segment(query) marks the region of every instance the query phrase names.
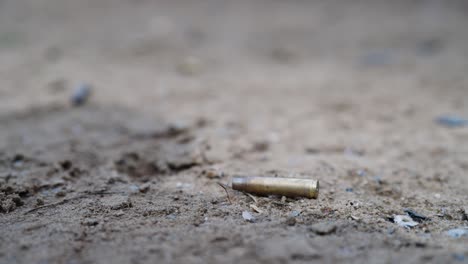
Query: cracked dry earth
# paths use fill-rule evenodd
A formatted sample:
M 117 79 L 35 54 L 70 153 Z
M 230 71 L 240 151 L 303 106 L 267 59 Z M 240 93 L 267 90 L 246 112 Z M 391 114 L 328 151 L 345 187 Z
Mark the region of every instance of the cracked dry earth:
M 443 263 L 468 263 L 468 236 L 452 237 L 447 231 L 468 226 L 468 127 L 448 128 L 433 121 L 437 116 L 451 113 L 468 117 L 468 83 L 466 58 L 468 53 L 468 8 L 465 1 L 278 1 L 268 0 L 242 1 L 48 0 L 0 0 L 0 187 L 0 263 Z M 239 174 L 319 179 L 321 188 L 318 199 L 250 196 L 228 188 L 232 177 Z M 91 101 L 80 107 L 69 106 L 69 98 L 75 86 L 85 81 L 93 86 Z M 401 220 L 407 228 L 394 223 Z

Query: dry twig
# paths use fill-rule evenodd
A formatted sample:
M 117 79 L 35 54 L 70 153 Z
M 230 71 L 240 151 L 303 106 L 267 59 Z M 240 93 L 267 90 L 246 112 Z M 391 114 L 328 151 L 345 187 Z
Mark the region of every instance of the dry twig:
M 227 196 L 227 198 L 230 204 L 232 204 L 232 202 L 229 195 L 227 188 L 229 187 L 221 183 L 218 183 L 218 185 L 222 187 L 225 191 Z

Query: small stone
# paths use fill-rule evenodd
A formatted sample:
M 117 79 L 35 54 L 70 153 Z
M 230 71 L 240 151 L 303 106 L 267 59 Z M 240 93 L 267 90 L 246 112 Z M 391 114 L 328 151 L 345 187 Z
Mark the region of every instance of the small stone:
M 4 212 L 8 213 L 16 209 L 16 204 L 10 199 L 5 199 L 4 201 L 0 203 L 0 212 Z
M 72 168 L 72 162 L 68 160 L 63 160 L 65 161 L 61 161 L 60 164 L 61 168 L 66 171 Z
M 466 126 L 468 125 L 468 119 L 457 116 L 449 115 L 444 115 L 444 116 L 437 117 L 435 121 L 440 125 L 451 128 L 454 128 Z
M 174 220 L 178 217 L 177 216 L 176 214 L 170 214 L 166 216 L 167 219 Z
M 360 221 L 362 219 L 354 215 L 349 216 L 352 217 L 350 218 L 356 221 Z
M 380 176 L 376 176 L 375 175 L 374 180 L 377 184 L 381 185 L 383 182 Z
M 201 175 L 202 175 L 210 179 L 219 179 L 223 177 L 224 176 L 223 172 L 220 171 L 216 169 L 210 169 L 202 171 Z
M 65 197 L 66 196 L 66 192 L 62 190 L 58 191 L 55 195 L 57 197 Z
M 17 168 L 21 167 L 24 163 L 25 161 L 25 157 L 21 154 L 17 154 L 13 157 L 12 162 L 13 166 Z
M 468 236 L 468 227 L 464 227 L 460 228 L 457 228 L 448 230 L 446 233 L 449 236 L 455 238 L 459 238 L 464 236 Z
M 15 168 L 19 168 L 23 166 L 24 162 L 22 161 L 15 161 L 13 164 L 13 165 Z
M 125 214 L 124 211 L 121 210 L 116 212 L 112 215 L 114 216 L 117 217 L 123 216 Z
M 148 192 L 150 188 L 150 184 L 146 183 L 148 184 L 144 184 L 139 187 L 139 191 L 142 193 L 146 193 Z
M 176 184 L 176 188 L 179 189 L 190 189 L 192 188 L 192 184 L 188 183 L 177 182 Z
M 253 143 L 253 148 L 252 146 L 253 151 L 258 152 L 263 152 L 267 151 L 270 147 L 270 145 L 268 141 L 257 141 Z
M 456 260 L 462 262 L 465 260 L 465 255 L 461 253 L 456 253 L 452 254 L 452 257 Z
M 286 221 L 285 222 L 286 225 L 290 226 L 294 226 L 297 222 L 297 221 L 295 217 L 288 217 Z
M 318 154 L 322 151 L 320 149 L 312 147 L 306 147 L 305 150 L 306 153 L 309 154 Z
M 23 205 L 24 203 L 18 194 L 11 194 L 13 195 L 9 195 L 9 198 L 14 202 L 17 207 L 18 205 L 18 207 Z
M 345 189 L 347 193 L 348 192 L 353 192 L 353 188 L 348 187 L 348 188 Z
M 400 226 L 407 228 L 411 228 L 417 226 L 418 224 L 417 222 L 413 221 L 411 217 L 407 215 L 396 215 L 395 217 L 394 215 L 393 221 Z
M 288 215 L 291 217 L 298 217 L 301 213 L 301 211 L 294 210 Z
M 138 186 L 136 185 L 130 185 L 129 187 L 130 193 L 138 193 L 140 190 Z
M 123 209 L 130 208 L 133 206 L 131 200 L 127 198 L 121 197 L 123 198 L 117 199 L 109 203 L 109 206 L 111 210 L 119 210 Z
M 325 235 L 329 235 L 335 232 L 336 232 L 337 228 L 336 224 L 332 222 L 322 222 L 324 223 L 319 223 L 315 224 L 310 227 L 310 230 L 318 235 L 324 236 Z
M 414 220 L 421 223 L 421 222 L 425 221 L 429 221 L 430 219 L 430 218 L 420 214 L 411 209 L 405 209 L 404 211 Z
M 25 159 L 25 157 L 21 154 L 16 154 L 13 158 L 13 160 L 12 158 L 13 163 L 21 161 L 24 161 Z
M 348 157 L 352 158 L 355 157 L 360 157 L 364 155 L 365 153 L 365 151 L 363 150 L 356 149 L 348 147 L 347 147 L 343 150 L 343 154 Z M 360 176 L 362 176 L 361 174 Z
M 87 219 L 83 221 L 82 224 L 86 226 L 95 226 L 99 224 L 99 221 L 96 219 Z
M 464 209 L 460 209 L 459 211 L 461 215 L 461 219 L 464 221 L 468 221 L 468 215 L 466 210 Z
M 83 83 L 79 85 L 78 85 L 76 89 L 73 92 L 70 99 L 73 106 L 81 106 L 85 104 L 88 100 L 91 94 L 92 88 L 91 84 Z
M 20 243 L 20 249 L 23 250 L 28 250 L 30 247 L 30 245 L 25 242 L 21 242 L 23 243 Z
M 361 169 L 362 170 L 358 170 L 357 172 L 357 176 L 358 175 L 362 177 L 365 177 L 366 175 L 366 171 Z
M 246 221 L 250 222 L 254 222 L 255 220 L 254 216 L 250 213 L 247 211 L 243 211 L 242 214 L 243 219 Z
M 37 198 L 36 203 L 37 206 L 41 206 L 44 205 L 44 201 L 40 198 Z

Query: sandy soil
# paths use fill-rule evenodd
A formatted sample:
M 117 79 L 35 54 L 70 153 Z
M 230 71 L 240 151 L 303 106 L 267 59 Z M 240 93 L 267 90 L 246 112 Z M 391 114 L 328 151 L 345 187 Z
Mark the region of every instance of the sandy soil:
M 339 263 L 463 263 L 468 261 L 468 236 L 453 239 L 446 231 L 468 226 L 468 127 L 447 128 L 433 121 L 442 114 L 468 115 L 468 6 L 466 1 L 285 1 L 263 0 L 248 1 L 50 0 L 0 0 L 0 263 Z M 235 174 L 313 178 L 321 182 L 319 199 L 296 199 L 277 197 L 251 197 L 227 188 L 227 193 L 217 183 L 228 184 Z M 91 100 L 81 107 L 70 106 L 70 95 L 81 82 L 93 85 Z M 404 215 L 406 208 L 430 218 L 409 229 L 393 222 L 394 215 Z M 256 219 L 248 223 L 241 215 L 246 210 Z

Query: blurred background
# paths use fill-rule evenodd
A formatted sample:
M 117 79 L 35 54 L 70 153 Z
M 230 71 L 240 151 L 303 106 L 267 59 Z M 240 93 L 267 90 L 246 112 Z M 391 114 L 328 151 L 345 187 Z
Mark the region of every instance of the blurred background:
M 103 0 L 66 1 L 60 0 L 1 0 L 0 8 L 0 113 L 6 113 L 53 104 L 66 105 L 82 86 L 92 87 L 91 101 L 98 104 L 118 104 L 170 120 L 190 121 L 200 117 L 216 120 L 215 124 L 242 122 L 255 134 L 283 134 L 290 144 L 301 145 L 313 130 L 316 134 L 311 141 L 338 141 L 329 134 L 333 131 L 349 139 L 352 129 L 380 133 L 387 128 L 411 131 L 441 115 L 467 113 L 468 31 L 468 2 L 460 0 L 366 1 L 279 1 L 271 0 L 239 1 L 199 0 L 195 1 Z M 351 141 L 368 145 L 369 136 L 356 135 Z
M 199 0 L 195 1 L 103 0 L 64 1 L 59 0 L 1 0 L 0 5 L 0 108 L 2 112 L 35 104 L 39 105 L 62 100 L 67 93 L 64 88 L 72 89 L 83 81 L 96 87 L 94 100 L 101 102 L 115 102 L 170 114 L 175 103 L 180 114 L 191 115 L 195 106 L 200 114 L 238 111 L 238 97 L 242 98 L 244 107 L 268 111 L 256 102 L 260 93 L 262 98 L 284 93 L 309 95 L 309 106 L 313 104 L 318 94 L 328 97 L 344 93 L 359 94 L 358 100 L 365 100 L 369 92 L 377 90 L 389 95 L 407 93 L 406 100 L 415 99 L 414 104 L 424 104 L 429 92 L 443 96 L 454 95 L 464 91 L 468 46 L 467 18 L 468 6 L 466 1 L 413 0 L 409 1 L 277 1 L 273 0 L 237 1 Z M 455 95 L 450 104 L 461 104 Z

